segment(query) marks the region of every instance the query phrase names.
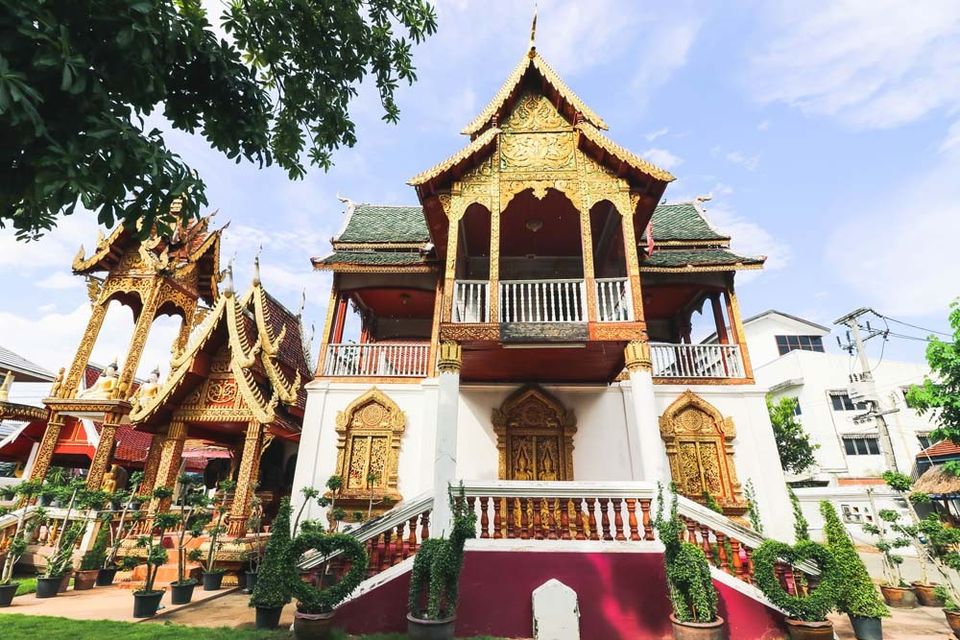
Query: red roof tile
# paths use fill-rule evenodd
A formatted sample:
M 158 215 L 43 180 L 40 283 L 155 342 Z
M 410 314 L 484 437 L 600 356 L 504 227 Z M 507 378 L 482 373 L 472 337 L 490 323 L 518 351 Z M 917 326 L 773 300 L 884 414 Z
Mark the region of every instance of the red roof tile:
M 945 440 L 936 443 L 925 449 L 917 455 L 917 459 L 924 459 L 928 457 L 960 456 L 960 445 L 949 440 Z

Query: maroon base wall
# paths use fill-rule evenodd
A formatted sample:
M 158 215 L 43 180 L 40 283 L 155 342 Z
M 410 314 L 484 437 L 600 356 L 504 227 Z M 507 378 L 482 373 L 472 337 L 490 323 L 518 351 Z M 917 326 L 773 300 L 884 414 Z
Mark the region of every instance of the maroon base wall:
M 532 636 L 532 591 L 551 578 L 556 578 L 576 591 L 579 598 L 581 638 L 585 640 L 665 640 L 672 637 L 668 616 L 670 611 L 661 553 L 601 553 L 468 551 L 466 555 L 460 582 L 460 603 L 457 613 L 457 636 L 488 635 L 523 638 Z M 405 626 L 408 573 L 338 608 L 337 624 L 351 633 L 404 632 Z M 719 592 L 721 614 L 728 622 L 728 637 L 735 640 L 769 640 L 784 637 L 782 616 L 777 612 L 725 585 L 715 582 Z

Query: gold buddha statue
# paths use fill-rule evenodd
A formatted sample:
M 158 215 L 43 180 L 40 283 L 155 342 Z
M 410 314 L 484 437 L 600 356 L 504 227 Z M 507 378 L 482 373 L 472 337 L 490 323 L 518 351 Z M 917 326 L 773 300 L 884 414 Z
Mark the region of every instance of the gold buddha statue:
M 81 399 L 111 399 L 116 391 L 119 382 L 118 375 L 118 367 L 116 359 L 105 368 L 93 386 L 82 391 L 77 398 Z
M 137 394 L 138 403 L 142 406 L 149 403 L 158 395 L 160 388 L 159 378 L 161 373 L 158 365 L 150 374 L 145 382 L 140 385 Z

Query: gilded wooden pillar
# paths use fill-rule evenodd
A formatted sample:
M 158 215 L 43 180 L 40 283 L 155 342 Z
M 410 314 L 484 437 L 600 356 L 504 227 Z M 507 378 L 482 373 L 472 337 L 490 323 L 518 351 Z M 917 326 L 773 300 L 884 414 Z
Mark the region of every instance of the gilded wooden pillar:
M 729 344 L 729 335 L 728 337 L 726 322 L 724 318 L 719 292 L 714 292 L 708 295 L 711 302 L 712 311 L 715 321 L 715 327 L 719 344 Z
M 318 360 L 317 366 L 315 370 L 315 375 L 319 376 L 323 375 L 327 348 L 331 341 L 335 315 L 337 311 L 338 295 L 338 279 L 337 274 L 333 274 L 330 297 L 329 297 L 326 316 L 323 329 L 321 333 L 321 341 L 319 349 Z
M 181 466 L 184 443 L 187 433 L 186 424 L 181 421 L 174 421 L 169 425 L 166 436 L 163 441 L 156 477 L 153 488 L 162 487 L 174 489 Z M 161 502 L 154 499 L 150 505 L 150 513 L 155 513 L 166 510 L 169 506 L 170 499 L 166 499 Z
M 52 412 L 48 420 L 44 433 L 30 476 L 29 480 L 43 480 L 49 468 L 57 441 L 64 425 L 63 418 L 59 413 Z
M 137 319 L 124 362 L 122 370 L 119 376 L 118 387 L 121 394 L 126 394 L 133 380 L 155 317 L 158 301 L 158 293 L 155 289 L 149 296 Z
M 83 336 L 76 352 L 68 374 L 63 383 L 59 397 L 70 398 L 75 396 L 79 386 L 106 314 L 108 302 L 93 304 L 92 312 Z
M 625 253 L 628 282 L 629 282 L 633 308 L 633 317 L 636 322 L 645 322 L 645 315 L 643 305 L 643 298 L 636 233 L 634 226 L 634 213 L 629 196 L 621 197 L 617 203 L 617 207 L 621 214 L 622 222 L 622 229 Z M 621 206 L 626 206 L 626 209 L 621 210 Z
M 193 327 L 196 310 L 191 313 L 186 313 L 185 311 L 180 329 L 174 343 L 172 351 L 175 356 L 181 354 L 188 344 L 190 334 Z
M 753 378 L 753 373 L 746 342 L 746 338 L 738 302 L 733 284 L 732 277 L 725 295 L 728 314 L 734 335 L 734 341 L 739 345 L 743 362 L 745 376 L 748 378 Z
M 446 261 L 444 275 L 444 289 L 442 315 L 442 320 L 447 323 L 452 321 L 453 300 L 456 277 L 456 265 L 459 242 L 459 223 L 463 216 L 464 206 L 462 198 L 458 195 L 450 198 L 449 204 L 443 208 L 448 217 L 448 232 Z
M 100 488 L 103 478 L 111 462 L 115 443 L 115 437 L 118 426 L 119 416 L 111 416 L 102 424 L 99 442 L 88 472 L 86 483 L 87 489 L 96 490 Z
M 256 421 L 248 423 L 244 444 L 228 526 L 228 534 L 237 537 L 242 537 L 247 532 L 247 524 L 250 514 L 251 499 L 254 494 L 258 478 L 259 462 L 261 451 L 262 425 Z
M 438 278 L 435 289 L 434 307 L 432 323 L 430 348 L 428 356 L 429 369 L 428 374 L 431 377 L 435 377 L 437 373 L 436 365 L 437 361 L 437 352 L 439 345 L 440 323 L 442 306 L 443 290 L 443 280 Z
M 500 233 L 502 205 L 500 201 L 499 190 L 491 200 L 494 207 L 491 209 L 490 222 L 489 273 L 489 299 L 488 303 L 489 315 L 487 321 L 493 323 L 499 322 L 500 295 L 499 282 L 501 233 Z
M 140 495 L 147 495 L 153 490 L 156 480 L 157 474 L 166 436 L 158 433 L 154 435 L 144 465 L 143 478 L 137 492 Z

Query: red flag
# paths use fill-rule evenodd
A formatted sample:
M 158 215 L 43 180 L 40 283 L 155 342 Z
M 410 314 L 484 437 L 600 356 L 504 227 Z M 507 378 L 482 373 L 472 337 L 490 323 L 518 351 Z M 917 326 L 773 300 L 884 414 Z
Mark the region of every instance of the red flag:
M 648 256 L 653 254 L 655 243 L 653 234 L 652 219 L 648 223 L 645 231 L 646 239 L 646 253 Z

